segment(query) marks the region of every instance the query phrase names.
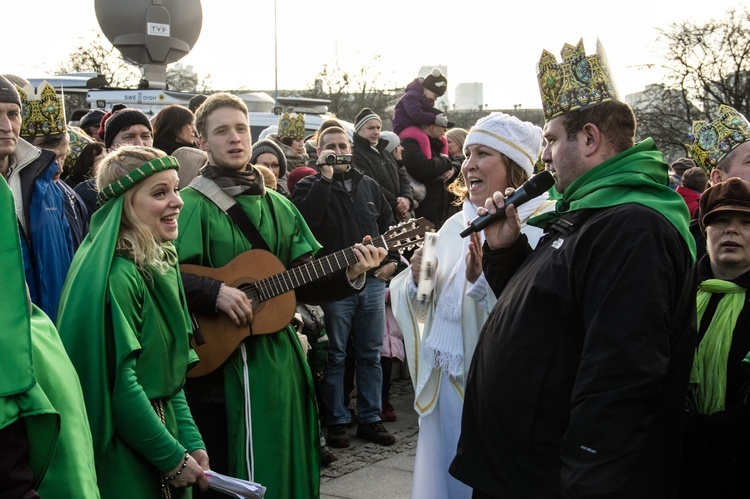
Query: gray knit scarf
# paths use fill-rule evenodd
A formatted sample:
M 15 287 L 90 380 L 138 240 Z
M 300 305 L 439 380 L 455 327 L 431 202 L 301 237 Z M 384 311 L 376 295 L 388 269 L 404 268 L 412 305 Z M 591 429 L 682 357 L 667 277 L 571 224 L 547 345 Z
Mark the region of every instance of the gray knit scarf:
M 262 174 L 251 165 L 248 165 L 246 171 L 240 171 L 222 167 L 207 164 L 200 170 L 203 177 L 211 179 L 227 194 L 232 197 L 240 195 L 265 195 L 265 187 Z

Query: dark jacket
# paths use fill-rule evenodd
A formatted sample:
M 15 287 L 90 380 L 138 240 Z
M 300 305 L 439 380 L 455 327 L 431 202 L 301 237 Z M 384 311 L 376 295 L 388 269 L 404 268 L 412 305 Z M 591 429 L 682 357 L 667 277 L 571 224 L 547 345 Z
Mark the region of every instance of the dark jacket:
M 685 442 L 680 498 L 696 498 L 719 497 L 728 499 L 743 498 L 747 496 L 747 471 L 750 467 L 750 456 L 747 451 L 750 446 L 750 387 L 749 366 L 742 361 L 750 351 L 750 296 L 746 293 L 745 302 L 732 333 L 731 344 L 727 361 L 725 410 L 708 415 L 692 413 L 686 415 Z M 712 294 L 698 328 L 698 342 L 702 342 L 707 329 L 716 312 L 722 294 Z M 709 257 L 705 255 L 696 266 L 698 283 L 713 278 Z M 750 290 L 750 271 L 730 281 Z
M 435 230 L 439 229 L 448 218 L 459 211 L 459 207 L 453 204 L 456 197 L 447 190 L 447 185 L 451 183 L 458 174 L 458 170 L 448 157 L 440 155 L 444 143 L 439 139 L 428 137 L 432 151 L 432 156 L 431 160 L 422 152 L 417 141 L 409 138 L 402 141 L 403 151 L 403 164 L 409 174 L 415 179 L 426 186 L 426 195 L 424 200 L 420 202 L 415 211 L 416 217 L 423 217 L 435 224 Z M 453 175 L 448 181 L 444 182 L 441 177 L 444 172 L 453 170 Z
M 399 166 L 391 153 L 385 151 L 388 141 L 381 138 L 378 143 L 376 151 L 365 138 L 355 134 L 353 141 L 353 165 L 372 178 L 379 184 L 387 201 L 393 211 L 394 219 L 398 218 L 396 210 L 397 198 L 402 197 L 409 199 L 410 208 L 413 203 L 412 189 L 405 170 Z
M 81 198 L 86 206 L 87 210 L 88 221 L 90 221 L 92 214 L 98 209 L 97 200 L 98 191 L 96 187 L 96 177 L 92 177 L 78 184 L 74 189 L 75 193 Z
M 406 86 L 404 95 L 398 101 L 395 106 L 392 123 L 394 132 L 398 135 L 401 131 L 410 126 L 417 126 L 421 124 L 435 124 L 435 114 L 428 110 L 434 108 L 434 102 L 425 97 L 422 83 L 424 79 L 419 76 Z
M 88 234 L 90 215 L 83 199 L 68 185 L 65 182 L 60 180 L 56 184 L 60 189 L 64 196 L 64 213 L 71 231 L 73 247 L 74 252 L 76 251 L 87 234 Z
M 670 498 L 677 492 L 685 399 L 695 345 L 695 290 L 689 250 L 679 233 L 661 214 L 639 204 L 626 204 L 610 208 L 573 212 L 562 217 L 570 223 L 559 222 L 532 252 L 523 235 L 512 248 L 494 251 L 484 246 L 484 273 L 499 299 L 481 332 L 468 375 L 459 445 L 450 474 L 493 498 Z
M 318 241 L 323 246 L 317 257 L 329 254 L 361 242 L 365 236 L 370 235 L 373 239 L 387 231 L 394 223 L 392 211 L 376 182 L 355 168 L 351 168 L 344 174 L 336 173 L 333 180 L 329 181 L 322 177 L 321 173 L 304 178 L 296 184 L 291 200 L 297 207 Z M 350 193 L 343 184 L 344 176 L 349 176 L 353 185 Z M 383 263 L 390 261 L 398 262 L 399 256 L 397 252 L 392 252 Z

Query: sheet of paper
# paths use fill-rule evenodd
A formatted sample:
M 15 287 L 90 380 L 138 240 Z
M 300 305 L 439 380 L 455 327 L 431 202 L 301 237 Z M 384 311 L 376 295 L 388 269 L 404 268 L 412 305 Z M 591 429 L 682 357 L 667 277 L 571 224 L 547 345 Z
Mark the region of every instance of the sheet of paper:
M 231 477 L 223 475 L 211 470 L 204 471 L 210 488 L 240 499 L 263 499 L 266 488 L 259 484 L 245 480 Z

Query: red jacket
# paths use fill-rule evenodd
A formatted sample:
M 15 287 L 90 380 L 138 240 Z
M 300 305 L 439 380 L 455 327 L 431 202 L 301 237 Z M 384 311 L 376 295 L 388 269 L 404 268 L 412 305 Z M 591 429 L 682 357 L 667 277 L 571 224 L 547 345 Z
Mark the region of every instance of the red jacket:
M 691 219 L 695 219 L 697 217 L 699 206 L 699 201 L 701 193 L 692 189 L 683 186 L 679 186 L 674 190 L 682 196 L 688 208 L 690 213 Z

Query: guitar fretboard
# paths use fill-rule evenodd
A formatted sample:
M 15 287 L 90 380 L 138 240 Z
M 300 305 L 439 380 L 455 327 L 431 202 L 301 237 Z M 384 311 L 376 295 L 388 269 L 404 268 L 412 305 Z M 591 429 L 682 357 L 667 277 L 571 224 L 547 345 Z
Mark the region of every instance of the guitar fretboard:
M 352 247 L 324 256 L 309 263 L 240 287 L 248 296 L 260 302 L 265 301 L 335 272 L 357 262 L 357 258 Z M 386 240 L 382 235 L 372 239 L 373 246 L 389 249 Z

